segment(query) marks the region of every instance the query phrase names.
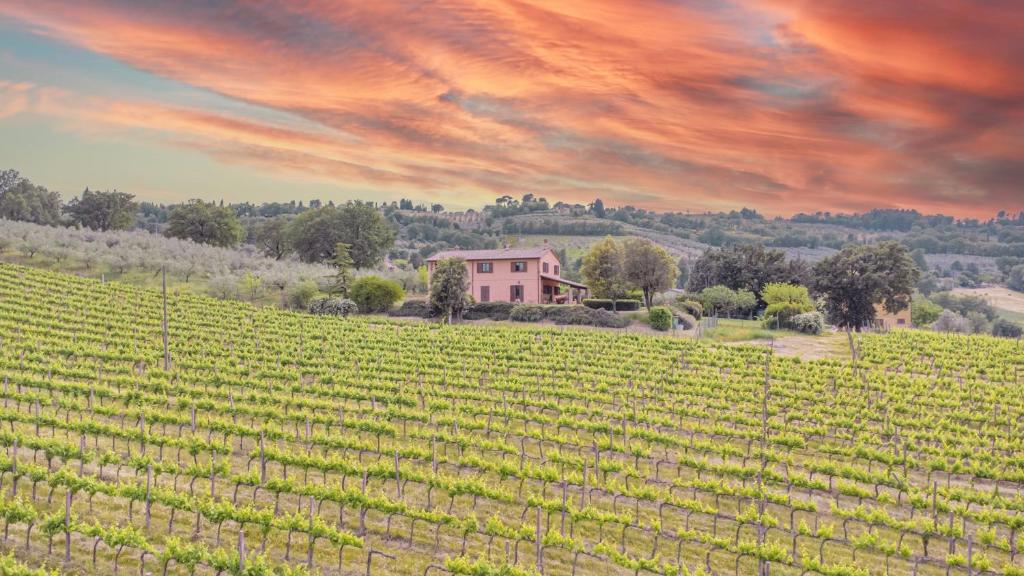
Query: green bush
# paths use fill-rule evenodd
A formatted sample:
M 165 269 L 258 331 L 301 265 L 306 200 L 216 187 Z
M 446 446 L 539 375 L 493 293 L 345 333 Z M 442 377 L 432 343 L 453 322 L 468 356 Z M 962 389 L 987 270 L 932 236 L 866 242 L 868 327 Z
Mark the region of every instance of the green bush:
M 650 324 L 653 329 L 661 331 L 666 331 L 672 328 L 672 313 L 669 308 L 662 306 L 658 306 L 651 309 L 649 315 Z
M 321 298 L 312 301 L 309 305 L 308 311 L 312 314 L 319 315 L 331 315 L 335 316 L 346 317 L 359 311 L 357 304 L 353 301 L 349 299 L 333 298 Z
M 400 317 L 407 317 L 430 318 L 437 316 L 436 312 L 428 301 L 424 300 L 406 300 L 399 307 L 389 311 L 389 316 Z
M 316 283 L 311 280 L 304 280 L 295 284 L 288 288 L 285 295 L 287 304 L 290 309 L 297 310 L 308 310 L 309 306 L 312 301 L 320 296 L 320 291 Z
M 584 306 L 593 309 L 602 309 L 610 311 L 613 310 L 614 305 L 614 301 L 610 299 L 603 299 L 589 298 L 582 301 Z
M 634 299 L 624 299 L 620 300 L 616 300 L 614 303 L 615 311 L 635 311 L 640 309 L 641 305 L 641 301 Z
M 932 302 L 924 296 L 918 294 L 913 297 L 911 304 L 911 320 L 914 326 L 919 327 L 925 327 L 935 322 L 939 317 L 943 309 L 942 307 Z
M 463 314 L 463 318 L 469 320 L 487 319 L 496 320 L 508 320 L 512 310 L 515 305 L 510 302 L 481 302 L 470 305 Z
M 545 307 L 540 305 L 532 304 L 518 304 L 513 307 L 509 315 L 510 320 L 518 322 L 539 322 L 545 318 Z
M 355 280 L 349 290 L 349 296 L 357 305 L 362 313 L 381 313 L 386 312 L 392 308 L 396 302 L 400 301 L 404 296 L 404 291 L 398 283 L 376 276 L 365 276 Z

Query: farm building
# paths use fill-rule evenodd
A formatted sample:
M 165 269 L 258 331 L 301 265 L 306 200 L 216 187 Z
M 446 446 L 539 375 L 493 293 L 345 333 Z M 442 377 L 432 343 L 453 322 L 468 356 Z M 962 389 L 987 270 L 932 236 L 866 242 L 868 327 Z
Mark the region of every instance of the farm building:
M 891 313 L 886 310 L 882 304 L 875 304 L 876 313 L 875 328 L 884 331 L 896 328 L 912 328 L 913 326 L 910 306 L 896 313 Z
M 437 261 L 449 258 L 465 259 L 468 271 L 470 293 L 477 302 L 503 301 L 508 302 L 547 304 L 581 303 L 588 293 L 588 286 L 560 277 L 561 264 L 555 252 L 548 246 L 537 248 L 508 248 L 488 250 L 459 250 L 438 252 L 427 260 L 428 272 L 432 277 Z

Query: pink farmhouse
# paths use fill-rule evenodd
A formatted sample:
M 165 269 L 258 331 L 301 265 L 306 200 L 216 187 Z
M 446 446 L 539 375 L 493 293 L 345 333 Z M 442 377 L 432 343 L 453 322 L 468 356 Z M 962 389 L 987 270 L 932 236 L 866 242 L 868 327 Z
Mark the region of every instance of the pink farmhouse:
M 587 286 L 560 277 L 561 264 L 554 252 L 548 247 L 541 248 L 478 250 L 460 250 L 440 252 L 427 259 L 428 271 L 432 278 L 437 261 L 449 258 L 460 258 L 465 260 L 469 275 L 469 292 L 477 302 L 490 302 L 497 301 L 544 304 L 579 303 L 585 298 L 588 292 Z

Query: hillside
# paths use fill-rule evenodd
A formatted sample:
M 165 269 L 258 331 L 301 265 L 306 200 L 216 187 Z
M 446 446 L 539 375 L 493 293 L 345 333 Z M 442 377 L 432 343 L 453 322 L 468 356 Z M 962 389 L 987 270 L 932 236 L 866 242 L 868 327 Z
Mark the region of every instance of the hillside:
M 188 295 L 172 295 L 168 303 L 170 365 L 164 368 L 161 297 L 154 291 L 4 264 L 0 266 L 0 352 L 3 494 L 0 509 L 11 534 L 5 545 L 24 566 L 61 565 L 71 573 L 158 572 L 162 563 L 182 574 L 187 563 L 209 572 L 241 573 L 239 551 L 248 566 L 276 567 L 278 575 L 305 565 L 322 574 L 421 574 L 433 564 L 456 574 L 636 574 L 753 574 L 760 559 L 771 563 L 772 574 L 963 574 L 968 557 L 975 573 L 1022 574 L 1024 560 L 1017 552 L 1024 451 L 1024 360 L 1015 341 L 909 332 L 857 338 L 858 362 L 779 357 L 758 346 L 711 346 L 692 340 L 566 329 L 483 327 L 317 317 Z

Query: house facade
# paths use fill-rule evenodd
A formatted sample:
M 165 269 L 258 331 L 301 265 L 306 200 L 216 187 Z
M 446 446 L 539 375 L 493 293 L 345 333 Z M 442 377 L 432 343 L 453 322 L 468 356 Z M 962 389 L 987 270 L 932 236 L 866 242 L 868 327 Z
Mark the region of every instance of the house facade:
M 561 278 L 561 263 L 552 249 L 546 246 L 539 248 L 508 248 L 489 250 L 459 250 L 439 252 L 426 260 L 431 279 L 438 261 L 450 258 L 460 258 L 466 261 L 469 283 L 469 292 L 477 302 L 510 302 L 540 304 L 580 303 L 589 293 L 585 285 Z
M 876 315 L 874 328 L 884 331 L 899 328 L 913 328 L 911 309 L 909 306 L 902 310 L 896 313 L 887 312 L 882 304 L 876 304 L 875 309 Z

